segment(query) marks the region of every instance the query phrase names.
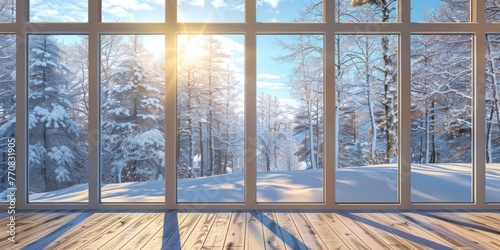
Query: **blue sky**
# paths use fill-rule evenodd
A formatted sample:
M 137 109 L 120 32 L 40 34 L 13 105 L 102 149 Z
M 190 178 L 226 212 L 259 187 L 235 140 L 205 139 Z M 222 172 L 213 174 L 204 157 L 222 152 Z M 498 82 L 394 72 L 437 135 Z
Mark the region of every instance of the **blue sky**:
M 257 68 L 258 94 L 264 93 L 272 93 L 285 99 L 290 98 L 286 85 L 287 77 L 293 65 L 289 64 L 278 64 L 273 58 L 278 56 L 278 52 L 285 52 L 275 44 L 275 35 L 258 35 L 257 40 Z M 178 0 L 178 22 L 244 22 L 244 0 Z M 102 0 L 103 13 L 103 22 L 161 22 L 165 21 L 164 0 Z M 87 22 L 88 2 L 79 0 L 30 0 L 30 7 L 31 11 L 30 16 L 32 21 L 45 22 Z M 257 0 L 257 22 L 289 22 L 299 15 L 300 7 L 304 4 L 304 0 Z M 234 55 L 232 64 L 235 67 L 243 80 L 244 36 L 223 36 L 232 47 Z M 420 21 L 424 20 L 423 11 L 426 6 L 430 9 L 436 8 L 440 1 L 434 0 L 411 0 L 412 8 L 412 21 Z M 163 43 L 163 37 L 151 36 L 145 40 L 149 47 L 159 49 Z M 67 40 L 73 39 L 67 36 Z M 162 39 L 153 39 L 153 37 Z

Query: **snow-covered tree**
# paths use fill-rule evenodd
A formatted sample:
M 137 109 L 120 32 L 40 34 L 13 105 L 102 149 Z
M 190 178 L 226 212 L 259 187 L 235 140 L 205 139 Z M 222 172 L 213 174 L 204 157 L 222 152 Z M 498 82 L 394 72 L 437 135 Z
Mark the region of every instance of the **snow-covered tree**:
M 78 183 L 85 182 L 87 178 L 86 172 L 87 168 L 83 150 L 77 146 L 80 134 L 78 126 L 69 113 L 73 107 L 68 98 L 69 94 L 67 90 L 69 82 L 68 78 L 69 68 L 61 62 L 63 55 L 57 42 L 51 35 L 30 35 L 28 40 L 28 157 L 29 191 L 34 192 L 51 191 Z
M 109 81 L 102 89 L 103 100 L 101 105 L 103 119 L 102 124 L 103 182 L 122 182 L 155 180 L 163 178 L 164 168 L 164 151 L 163 110 L 162 86 L 164 79 L 162 74 L 155 71 L 156 67 L 150 62 L 151 56 L 143 46 L 140 35 L 127 37 L 126 51 L 111 74 Z
M 16 11 L 15 4 L 15 0 L 0 0 L 0 22 L 14 22 L 15 20 Z
M 486 139 L 487 161 L 489 163 L 500 162 L 500 85 L 500 35 L 488 34 L 486 40 L 487 57 L 486 70 Z

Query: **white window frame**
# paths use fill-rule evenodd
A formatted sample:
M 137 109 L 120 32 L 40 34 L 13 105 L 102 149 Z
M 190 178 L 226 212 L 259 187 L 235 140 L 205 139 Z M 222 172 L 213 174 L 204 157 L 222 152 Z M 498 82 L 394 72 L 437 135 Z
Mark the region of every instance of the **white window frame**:
M 31 23 L 27 21 L 29 16 L 29 0 L 16 0 L 16 23 L 0 23 L 0 33 L 17 35 L 17 90 L 16 130 L 17 136 L 17 209 L 60 209 L 63 204 L 65 209 L 253 209 L 500 209 L 500 203 L 485 203 L 485 78 L 486 33 L 500 33 L 500 23 L 485 23 L 485 0 L 471 0 L 471 23 L 410 23 L 410 0 L 398 0 L 398 23 L 335 23 L 335 0 L 324 1 L 324 23 L 256 23 L 256 0 L 245 0 L 245 23 L 176 23 L 177 9 L 177 0 L 166 0 L 165 8 L 166 20 L 162 23 L 101 23 L 101 4 L 99 0 L 89 0 L 88 23 Z M 224 34 L 245 34 L 245 198 L 244 203 L 208 203 L 178 204 L 176 194 L 176 68 L 176 35 L 189 33 Z M 324 153 L 324 203 L 256 203 L 256 54 L 256 35 L 261 34 L 324 34 Z M 166 163 L 165 185 L 166 191 L 164 203 L 100 203 L 99 144 L 99 119 L 100 115 L 99 84 L 99 35 L 117 33 L 143 33 L 164 34 L 166 43 L 166 91 L 165 95 Z M 336 34 L 399 34 L 399 86 L 398 90 L 399 124 L 399 179 L 399 204 L 339 204 L 335 202 L 335 97 L 335 60 L 334 43 Z M 472 139 L 473 161 L 473 203 L 411 203 L 411 160 L 410 156 L 411 138 L 411 114 L 410 109 L 411 91 L 410 34 L 451 34 L 456 33 L 473 35 L 473 133 Z M 28 34 L 87 34 L 89 41 L 89 99 L 90 103 L 89 128 L 89 203 L 29 203 L 27 197 L 27 96 L 26 73 L 27 44 L 26 39 Z

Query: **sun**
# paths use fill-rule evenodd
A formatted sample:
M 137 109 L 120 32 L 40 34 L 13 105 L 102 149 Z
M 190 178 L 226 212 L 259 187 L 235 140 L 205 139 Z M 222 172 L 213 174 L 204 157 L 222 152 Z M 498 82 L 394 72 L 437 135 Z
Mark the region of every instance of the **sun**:
M 178 56 L 182 59 L 187 61 L 194 62 L 199 59 L 203 57 L 207 50 L 203 49 L 202 37 L 199 35 L 179 35 L 178 38 Z

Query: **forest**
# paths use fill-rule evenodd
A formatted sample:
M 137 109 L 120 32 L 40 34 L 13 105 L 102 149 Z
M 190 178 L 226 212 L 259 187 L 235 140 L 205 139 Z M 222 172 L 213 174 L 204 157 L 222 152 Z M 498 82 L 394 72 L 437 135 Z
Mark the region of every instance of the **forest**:
M 28 189 L 30 194 L 52 191 L 88 182 L 88 143 L 93 133 L 100 133 L 101 180 L 102 184 L 163 180 L 165 172 L 165 119 L 177 119 L 177 179 L 185 179 L 244 172 L 245 146 L 244 129 L 244 87 L 243 64 L 237 62 L 239 54 L 228 49 L 227 43 L 242 45 L 243 35 L 178 35 L 177 55 L 176 117 L 165 117 L 165 56 L 152 48 L 153 35 L 100 35 L 100 131 L 88 131 L 89 100 L 88 59 L 88 37 L 84 35 L 32 35 L 26 36 L 27 45 Z M 394 34 L 336 34 L 334 44 L 325 44 L 335 48 L 336 116 L 337 131 L 335 135 L 337 150 L 336 168 L 398 163 L 398 84 L 399 36 Z M 411 162 L 421 164 L 444 163 L 470 163 L 472 159 L 473 36 L 461 34 L 413 34 L 411 38 L 411 101 L 411 117 Z M 275 36 L 273 43 L 281 50 L 270 56 L 276 64 L 289 65 L 284 86 L 294 103 L 270 91 L 260 91 L 257 97 L 257 171 L 321 170 L 324 166 L 323 155 L 324 127 L 323 37 L 319 35 L 293 34 L 285 36 Z M 16 66 L 15 47 L 16 39 L 24 39 L 10 34 L 0 34 L 0 165 L 7 166 L 7 139 L 15 137 L 16 111 Z M 500 105 L 499 101 L 500 53 L 500 34 L 488 34 L 486 40 L 486 157 L 488 163 L 500 163 Z M 396 22 L 396 0 L 379 0 L 355 8 L 347 1 L 336 1 L 336 22 Z M 441 0 L 441 5 L 425 16 L 427 22 L 468 22 L 470 18 L 470 0 Z M 315 22 L 322 19 L 322 1 L 303 5 L 295 22 Z M 15 11 L 12 1 L 0 0 L 0 22 L 13 22 Z M 491 22 L 500 20 L 500 6 L 498 1 L 487 0 L 487 19 Z M 0 193 L 7 188 L 7 169 L 0 168 Z

